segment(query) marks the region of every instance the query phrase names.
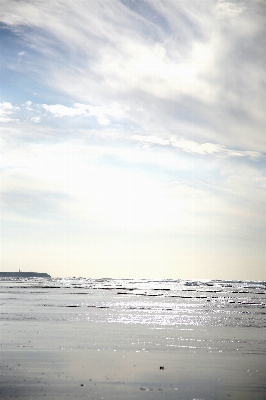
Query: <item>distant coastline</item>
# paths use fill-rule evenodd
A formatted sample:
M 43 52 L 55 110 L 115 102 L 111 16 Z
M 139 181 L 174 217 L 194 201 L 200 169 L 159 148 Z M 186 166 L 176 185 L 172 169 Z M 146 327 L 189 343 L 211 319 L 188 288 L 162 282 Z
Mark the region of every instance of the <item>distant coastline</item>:
M 0 278 L 7 277 L 27 277 L 31 278 L 32 277 L 51 278 L 51 276 L 50 275 L 46 273 L 28 272 L 24 272 L 18 271 L 20 272 L 0 272 Z

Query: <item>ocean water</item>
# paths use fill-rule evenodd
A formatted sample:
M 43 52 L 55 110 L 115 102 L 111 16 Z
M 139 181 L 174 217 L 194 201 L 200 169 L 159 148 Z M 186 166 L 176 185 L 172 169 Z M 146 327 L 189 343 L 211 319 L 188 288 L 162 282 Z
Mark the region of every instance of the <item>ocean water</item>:
M 1 280 L 1 320 L 36 319 L 54 321 L 80 320 L 85 321 L 151 325 L 155 327 L 171 326 L 176 327 L 185 325 L 207 327 L 212 326 L 262 329 L 266 328 L 266 283 L 255 281 L 202 281 L 166 280 L 158 281 L 152 280 L 68 278 L 62 279 L 17 279 Z
M 87 387 L 91 389 L 85 397 L 96 398 L 127 398 L 204 399 L 266 399 L 266 281 L 208 281 L 117 279 L 87 279 L 82 277 L 58 279 L 4 279 L 0 280 L 1 303 L 0 307 L 1 351 L 5 363 L 16 369 L 16 382 L 25 375 L 24 369 L 15 368 L 16 360 L 29 354 L 42 354 L 42 363 L 28 359 L 28 375 L 31 365 L 45 366 L 56 350 L 63 354 L 64 370 L 56 380 L 61 380 L 71 364 L 75 366 L 75 379 L 87 380 Z M 98 395 L 89 383 L 95 382 L 102 387 Z M 57 398 L 68 398 L 66 394 L 58 389 Z M 31 373 L 38 379 L 37 369 Z M 46 383 L 53 378 L 48 373 Z M 10 352 L 15 356 L 8 360 Z M 25 398 L 31 398 L 28 392 Z M 84 376 L 84 365 L 87 372 Z M 55 398 L 52 393 L 49 398 Z M 2 373 L 3 379 L 7 376 Z

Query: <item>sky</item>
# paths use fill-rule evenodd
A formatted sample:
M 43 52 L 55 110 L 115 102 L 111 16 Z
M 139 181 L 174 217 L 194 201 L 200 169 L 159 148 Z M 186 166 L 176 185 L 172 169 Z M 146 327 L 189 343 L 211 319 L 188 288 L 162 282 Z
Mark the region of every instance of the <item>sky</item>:
M 69 276 L 99 278 L 202 279 L 266 280 L 266 71 L 265 67 L 266 5 L 265 0 L 203 0 L 0 0 L 1 82 L 0 112 L 1 130 L 1 270 L 46 272 L 55 277 Z

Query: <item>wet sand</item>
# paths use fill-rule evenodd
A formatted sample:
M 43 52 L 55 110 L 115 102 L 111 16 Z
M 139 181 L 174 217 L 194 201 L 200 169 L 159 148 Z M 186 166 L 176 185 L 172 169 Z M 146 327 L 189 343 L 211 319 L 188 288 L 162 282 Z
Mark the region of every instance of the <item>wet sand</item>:
M 159 328 L 143 325 L 117 324 L 74 321 L 56 322 L 49 322 L 31 321 L 5 321 L 1 326 L 0 399 L 37 399 L 41 398 L 52 399 L 168 399 L 266 400 L 265 374 L 266 368 L 265 356 L 258 348 L 257 355 L 253 348 L 249 348 L 252 338 L 253 332 L 247 328 L 241 330 L 241 337 L 238 336 L 239 348 L 235 348 L 235 342 L 230 346 L 230 339 L 236 337 L 238 330 L 231 328 L 203 327 Z M 215 339 L 226 344 L 223 349 L 217 347 Z

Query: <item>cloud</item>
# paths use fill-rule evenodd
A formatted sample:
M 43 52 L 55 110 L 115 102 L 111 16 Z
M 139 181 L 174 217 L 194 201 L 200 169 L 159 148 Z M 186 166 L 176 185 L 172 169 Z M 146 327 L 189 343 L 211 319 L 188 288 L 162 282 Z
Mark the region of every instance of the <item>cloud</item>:
M 93 106 L 84 104 L 76 103 L 75 106 L 79 109 L 85 110 L 88 111 L 88 115 L 91 116 L 96 117 L 97 120 L 100 125 L 109 125 L 111 120 L 107 119 L 111 117 L 117 120 L 119 120 L 125 117 L 125 111 L 127 111 L 128 110 L 124 107 L 120 106 L 117 102 L 113 102 L 108 106 Z
M 68 107 L 60 104 L 50 105 L 42 104 L 42 107 L 47 111 L 51 113 L 56 117 L 63 117 L 67 116 L 72 117 L 78 115 L 87 115 L 86 111 L 81 108 L 72 107 Z
M 40 123 L 41 119 L 41 117 L 34 117 L 30 119 L 32 120 L 31 121 L 35 123 Z
M 251 151 L 265 151 L 264 129 L 266 121 L 263 106 L 266 100 L 262 89 L 265 82 L 265 68 L 262 48 L 265 31 L 263 2 L 210 2 L 179 2 L 155 0 L 147 1 L 146 16 L 132 3 L 110 0 L 103 11 L 99 2 L 80 1 L 74 5 L 72 1 L 53 2 L 48 6 L 45 1 L 35 2 L 29 0 L 21 4 L 11 0 L 3 4 L 2 21 L 13 29 L 25 26 L 30 28 L 22 33 L 28 43 L 35 48 L 34 53 L 35 62 L 30 62 L 27 67 L 30 74 L 45 81 L 49 86 L 77 100 L 77 104 L 89 104 L 88 114 L 95 117 L 100 125 L 110 125 L 112 121 L 104 108 L 113 102 L 127 109 L 127 118 L 142 130 L 164 129 L 174 135 L 186 125 L 185 138 L 190 141 L 193 135 L 196 142 L 219 143 L 223 146 Z M 65 110 L 61 109 L 53 115 L 80 115 L 78 110 Z
M 11 115 L 15 112 L 19 110 L 19 108 L 12 105 L 11 103 L 7 102 L 2 102 L 4 103 L 0 103 L 0 121 L 2 122 L 6 122 L 14 120 L 9 116 Z
M 262 157 L 261 153 L 253 151 L 245 151 L 235 150 L 229 149 L 219 144 L 209 143 L 204 143 L 200 144 L 194 141 L 183 139 L 177 139 L 173 136 L 168 139 L 164 139 L 156 136 L 150 135 L 145 136 L 143 135 L 133 135 L 130 139 L 140 142 L 159 145 L 166 146 L 170 146 L 181 149 L 186 152 L 193 154 L 205 155 L 209 154 L 210 155 L 219 154 L 224 156 L 241 157 L 247 157 L 253 160 L 256 160 Z
M 226 18 L 230 17 L 232 18 L 236 17 L 248 8 L 243 5 L 244 4 L 231 2 L 223 1 L 224 0 L 217 2 L 217 9 L 222 18 Z
M 154 227 L 165 232 L 180 232 L 181 226 L 187 231 L 193 222 L 197 225 L 197 231 L 207 232 L 208 221 L 213 221 L 214 213 L 217 217 L 217 233 L 221 234 L 220 229 L 226 229 L 230 218 L 235 219 L 235 223 L 242 228 L 237 231 L 239 235 L 248 233 L 244 226 L 253 226 L 249 233 L 254 232 L 254 224 L 261 224 L 266 213 L 265 189 L 266 181 L 264 175 L 254 167 L 233 164 L 230 160 L 208 165 L 194 159 L 186 159 L 182 155 L 175 156 L 173 152 L 162 152 L 152 153 L 147 149 L 110 146 L 90 144 L 85 138 L 54 143 L 49 142 L 37 143 L 32 137 L 32 142 L 22 142 L 15 148 L 9 136 L 7 143 L 3 147 L 3 164 L 2 191 L 18 199 L 18 186 L 24 205 L 30 194 L 37 193 L 47 193 L 44 198 L 51 199 L 53 192 L 58 200 L 58 192 L 72 200 L 62 204 L 66 218 L 73 218 L 78 221 L 91 221 L 111 229 L 148 230 Z M 46 215 L 49 211 L 48 202 L 41 202 L 48 207 Z M 40 218 L 43 211 L 40 209 Z
M 105 126 L 111 123 L 109 119 L 110 118 L 117 120 L 119 120 L 125 116 L 125 108 L 121 107 L 118 103 L 112 103 L 108 106 L 95 106 L 84 104 L 79 103 L 75 103 L 73 107 L 68 107 L 60 104 L 50 105 L 42 104 L 43 108 L 51 113 L 56 117 L 73 117 L 79 115 L 87 116 L 91 117 L 95 117 L 99 125 L 103 125 Z
M 133 135 L 131 139 L 134 140 L 141 142 L 154 144 L 165 145 L 169 145 L 170 143 L 170 141 L 166 139 L 163 139 L 159 137 L 151 135 L 147 136 L 139 135 Z

